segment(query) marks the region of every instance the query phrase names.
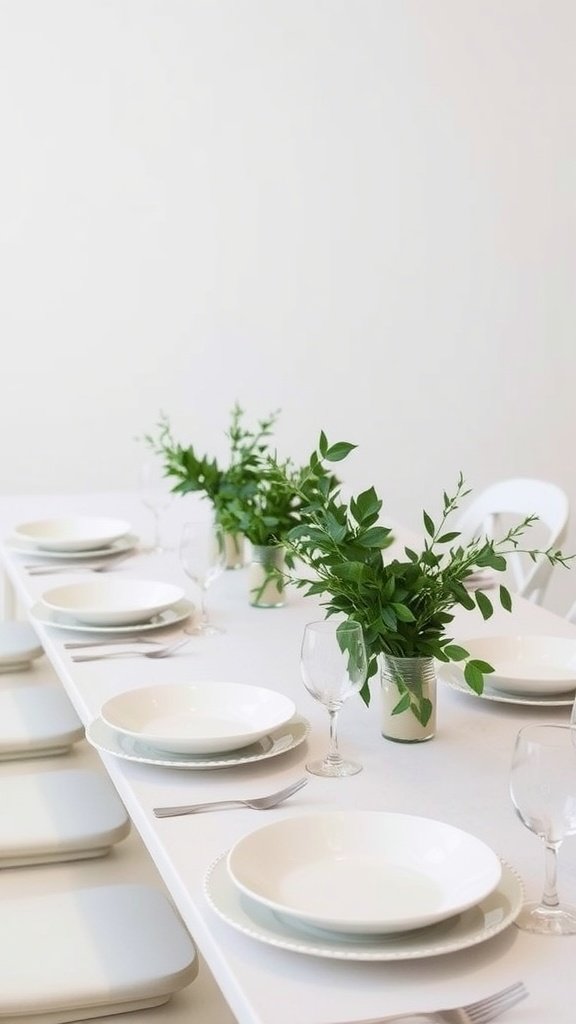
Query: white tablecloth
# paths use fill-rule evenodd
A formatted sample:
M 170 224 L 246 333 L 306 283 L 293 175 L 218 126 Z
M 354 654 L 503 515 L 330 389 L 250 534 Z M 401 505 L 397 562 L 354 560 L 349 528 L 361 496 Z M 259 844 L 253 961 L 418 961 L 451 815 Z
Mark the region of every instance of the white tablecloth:
M 213 620 L 226 631 L 218 637 L 195 638 L 186 653 L 163 661 L 136 659 L 73 664 L 62 643 L 79 635 L 52 628 L 38 629 L 46 651 L 84 723 L 97 716 L 102 703 L 116 692 L 162 681 L 229 680 L 268 686 L 290 694 L 313 727 L 308 743 L 285 755 L 253 765 L 217 771 L 179 771 L 136 764 L 106 755 L 104 763 L 191 931 L 240 1024 L 322 1024 L 420 1008 L 467 1003 L 513 981 L 524 979 L 531 997 L 506 1015 L 511 1024 L 573 1024 L 575 1018 L 573 968 L 576 958 L 576 937 L 540 938 L 511 927 L 502 934 L 471 949 L 427 959 L 389 963 L 351 963 L 311 957 L 267 946 L 239 933 L 218 918 L 206 900 L 202 886 L 209 866 L 243 834 L 283 816 L 339 808 L 399 811 L 437 818 L 472 832 L 485 841 L 522 876 L 528 897 L 540 897 L 543 882 L 544 846 L 517 819 L 508 792 L 509 765 L 517 728 L 531 722 L 566 722 L 570 708 L 538 708 L 489 702 L 439 684 L 437 736 L 421 746 L 395 744 L 380 737 L 377 686 L 369 709 L 356 697 L 342 711 L 339 730 L 342 752 L 363 762 L 361 774 L 342 780 L 311 778 L 307 787 L 283 807 L 266 812 L 239 810 L 160 820 L 152 815 L 153 805 L 258 795 L 277 789 L 303 774 L 305 760 L 326 750 L 328 732 L 327 714 L 305 692 L 299 673 L 299 649 L 304 624 L 323 615 L 314 601 L 292 591 L 283 609 L 259 610 L 248 606 L 246 570 L 224 573 L 209 592 L 208 601 Z M 150 529 L 148 514 L 131 494 L 5 498 L 0 500 L 0 531 L 5 538 L 15 524 L 26 519 L 77 512 L 127 517 L 140 535 Z M 476 613 L 459 612 L 454 624 L 453 637 L 510 633 L 550 634 L 576 637 L 576 627 L 536 606 L 517 600 L 511 615 L 499 609 L 487 623 Z M 22 608 L 28 609 L 44 589 L 79 576 L 30 577 L 20 568 L 25 560 L 3 545 L 1 554 L 10 588 L 14 588 Z M 125 577 L 173 580 L 192 590 L 173 551 L 162 556 L 139 555 L 115 571 Z M 560 853 L 561 896 L 576 903 L 576 844 L 568 838 Z M 185 499 L 171 509 L 170 529 L 174 540 L 181 520 L 197 506 Z

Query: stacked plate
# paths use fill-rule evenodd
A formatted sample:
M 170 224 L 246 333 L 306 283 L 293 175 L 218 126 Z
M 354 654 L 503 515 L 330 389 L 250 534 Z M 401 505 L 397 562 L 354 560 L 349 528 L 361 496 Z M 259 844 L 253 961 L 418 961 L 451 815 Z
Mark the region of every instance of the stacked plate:
M 344 811 L 284 818 L 247 835 L 213 866 L 206 881 L 206 895 L 217 913 L 238 930 L 264 942 L 303 953 L 345 959 L 370 960 L 407 959 L 444 953 L 476 944 L 500 932 L 514 920 L 522 905 L 522 886 L 516 875 L 481 840 L 448 824 L 421 817 L 393 813 Z
M 68 629 L 78 629 L 110 633 L 132 632 L 134 628 L 141 629 L 157 628 L 183 620 L 191 613 L 193 605 L 185 599 L 183 588 L 164 582 L 122 578 L 91 580 L 51 588 L 43 593 L 39 602 L 32 610 L 33 617 L 45 624 Z
M 499 702 L 540 706 L 568 706 L 574 702 L 576 690 L 576 640 L 564 637 L 537 635 L 529 636 L 512 635 L 484 637 L 462 640 L 462 645 L 474 659 L 478 659 L 491 665 L 495 671 L 486 676 L 482 698 Z M 456 664 L 439 667 L 439 673 L 453 688 L 477 696 L 465 683 L 462 669 Z
M 117 694 L 102 706 L 100 718 L 91 724 L 87 733 L 89 740 L 99 749 L 130 760 L 183 768 L 212 768 L 251 762 L 291 749 L 304 739 L 308 730 L 307 724 L 295 714 L 295 705 L 290 699 L 270 689 L 237 683 L 205 681 L 183 684 L 168 684 L 145 687 Z
M 38 520 L 21 523 L 15 528 L 9 542 L 11 547 L 26 553 L 34 551 L 43 556 L 63 556 L 84 555 L 92 557 L 117 551 L 119 542 L 126 542 L 130 536 L 131 524 L 123 520 L 114 518 L 81 516 Z
M 0 672 L 6 672 L 17 671 L 29 668 L 32 662 L 43 655 L 43 649 L 33 629 L 28 623 L 15 621 L 0 622 Z

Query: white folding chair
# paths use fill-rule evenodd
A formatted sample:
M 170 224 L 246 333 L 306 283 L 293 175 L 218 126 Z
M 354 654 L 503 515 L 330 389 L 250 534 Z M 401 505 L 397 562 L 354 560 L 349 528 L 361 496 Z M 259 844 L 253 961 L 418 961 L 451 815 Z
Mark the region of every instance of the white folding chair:
M 462 512 L 456 524 L 463 536 L 486 536 L 495 540 L 509 525 L 510 517 L 523 518 L 529 515 L 535 515 L 546 532 L 544 538 L 540 528 L 538 544 L 531 542 L 530 529 L 520 543 L 521 547 L 538 547 L 544 550 L 550 547 L 559 547 L 565 538 L 569 515 L 569 499 L 559 486 L 543 480 L 526 478 L 516 478 L 494 483 L 476 496 Z M 512 577 L 511 588 L 519 595 L 540 605 L 554 567 L 544 555 L 535 560 L 516 552 L 506 556 Z M 505 516 L 509 524 L 504 525 Z

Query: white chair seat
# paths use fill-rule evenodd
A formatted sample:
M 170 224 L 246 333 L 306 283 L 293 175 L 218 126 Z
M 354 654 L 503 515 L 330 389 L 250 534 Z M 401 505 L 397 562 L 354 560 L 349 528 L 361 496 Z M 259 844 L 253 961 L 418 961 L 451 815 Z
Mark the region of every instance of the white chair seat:
M 158 890 L 142 885 L 115 885 L 73 890 L 36 897 L 4 899 L 2 909 L 2 954 L 0 958 L 0 1024 L 59 1024 L 159 1005 L 194 979 L 199 968 L 194 944 L 166 897 Z
M 11 687 L 7 689 L 0 689 L 0 760 L 56 755 L 68 751 L 73 744 L 84 737 L 84 729 L 70 701 L 60 685 L 44 685 Z
M 29 772 L 0 778 L 0 868 L 73 860 L 101 856 L 109 852 L 110 848 L 128 835 L 130 828 L 129 818 L 121 801 L 108 779 L 92 771 L 80 770 Z
M 10 672 L 28 669 L 32 661 L 43 655 L 44 651 L 33 628 L 29 623 L 14 621 L 0 622 L 0 672 Z

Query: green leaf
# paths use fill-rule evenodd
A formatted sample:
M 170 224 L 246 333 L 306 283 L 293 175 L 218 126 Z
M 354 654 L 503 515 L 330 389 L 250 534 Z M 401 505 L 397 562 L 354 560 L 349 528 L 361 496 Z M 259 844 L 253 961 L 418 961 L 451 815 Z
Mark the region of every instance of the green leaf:
M 396 715 L 402 713 L 410 708 L 410 695 L 407 691 L 401 698 L 395 706 L 392 711 L 392 715 Z
M 325 458 L 328 448 L 328 444 L 326 436 L 324 432 L 325 431 L 321 431 L 318 445 L 318 449 L 322 457 Z
M 464 678 L 469 687 L 477 694 L 482 694 L 484 686 L 482 673 L 472 662 L 468 662 L 464 670 Z
M 504 609 L 510 612 L 512 609 L 512 599 L 510 594 L 508 590 L 504 585 L 500 585 L 499 590 L 500 603 Z
M 362 547 L 380 549 L 389 543 L 389 539 L 391 531 L 383 527 L 372 527 L 357 536 L 357 543 Z
M 440 544 L 444 543 L 448 543 L 453 540 L 457 538 L 461 534 L 457 531 L 453 531 L 442 535 L 437 539 L 436 543 Z
M 476 591 L 475 596 L 476 602 L 484 620 L 489 619 L 493 613 L 493 607 L 489 598 L 481 591 Z
M 426 531 L 430 537 L 433 537 L 435 533 L 435 527 L 433 521 L 426 511 L 423 511 L 423 518 L 424 524 Z
M 490 664 L 479 659 L 471 659 L 468 664 L 474 666 L 474 668 L 479 670 L 483 675 L 495 672 L 494 669 Z
M 416 621 L 413 613 L 407 606 L 401 603 L 392 603 L 391 606 L 398 620 L 402 622 L 412 622 Z
M 433 703 L 427 698 L 422 698 L 418 707 L 413 705 L 411 706 L 417 718 L 420 722 L 422 726 L 426 726 L 432 714 L 433 708 Z
M 455 662 L 465 660 L 469 656 L 467 651 L 463 648 L 457 645 L 450 644 L 445 646 L 443 649 L 449 660 Z
M 324 454 L 324 458 L 328 461 L 333 462 L 341 461 L 353 450 L 358 446 L 347 442 L 337 442 L 337 443 L 328 448 Z

